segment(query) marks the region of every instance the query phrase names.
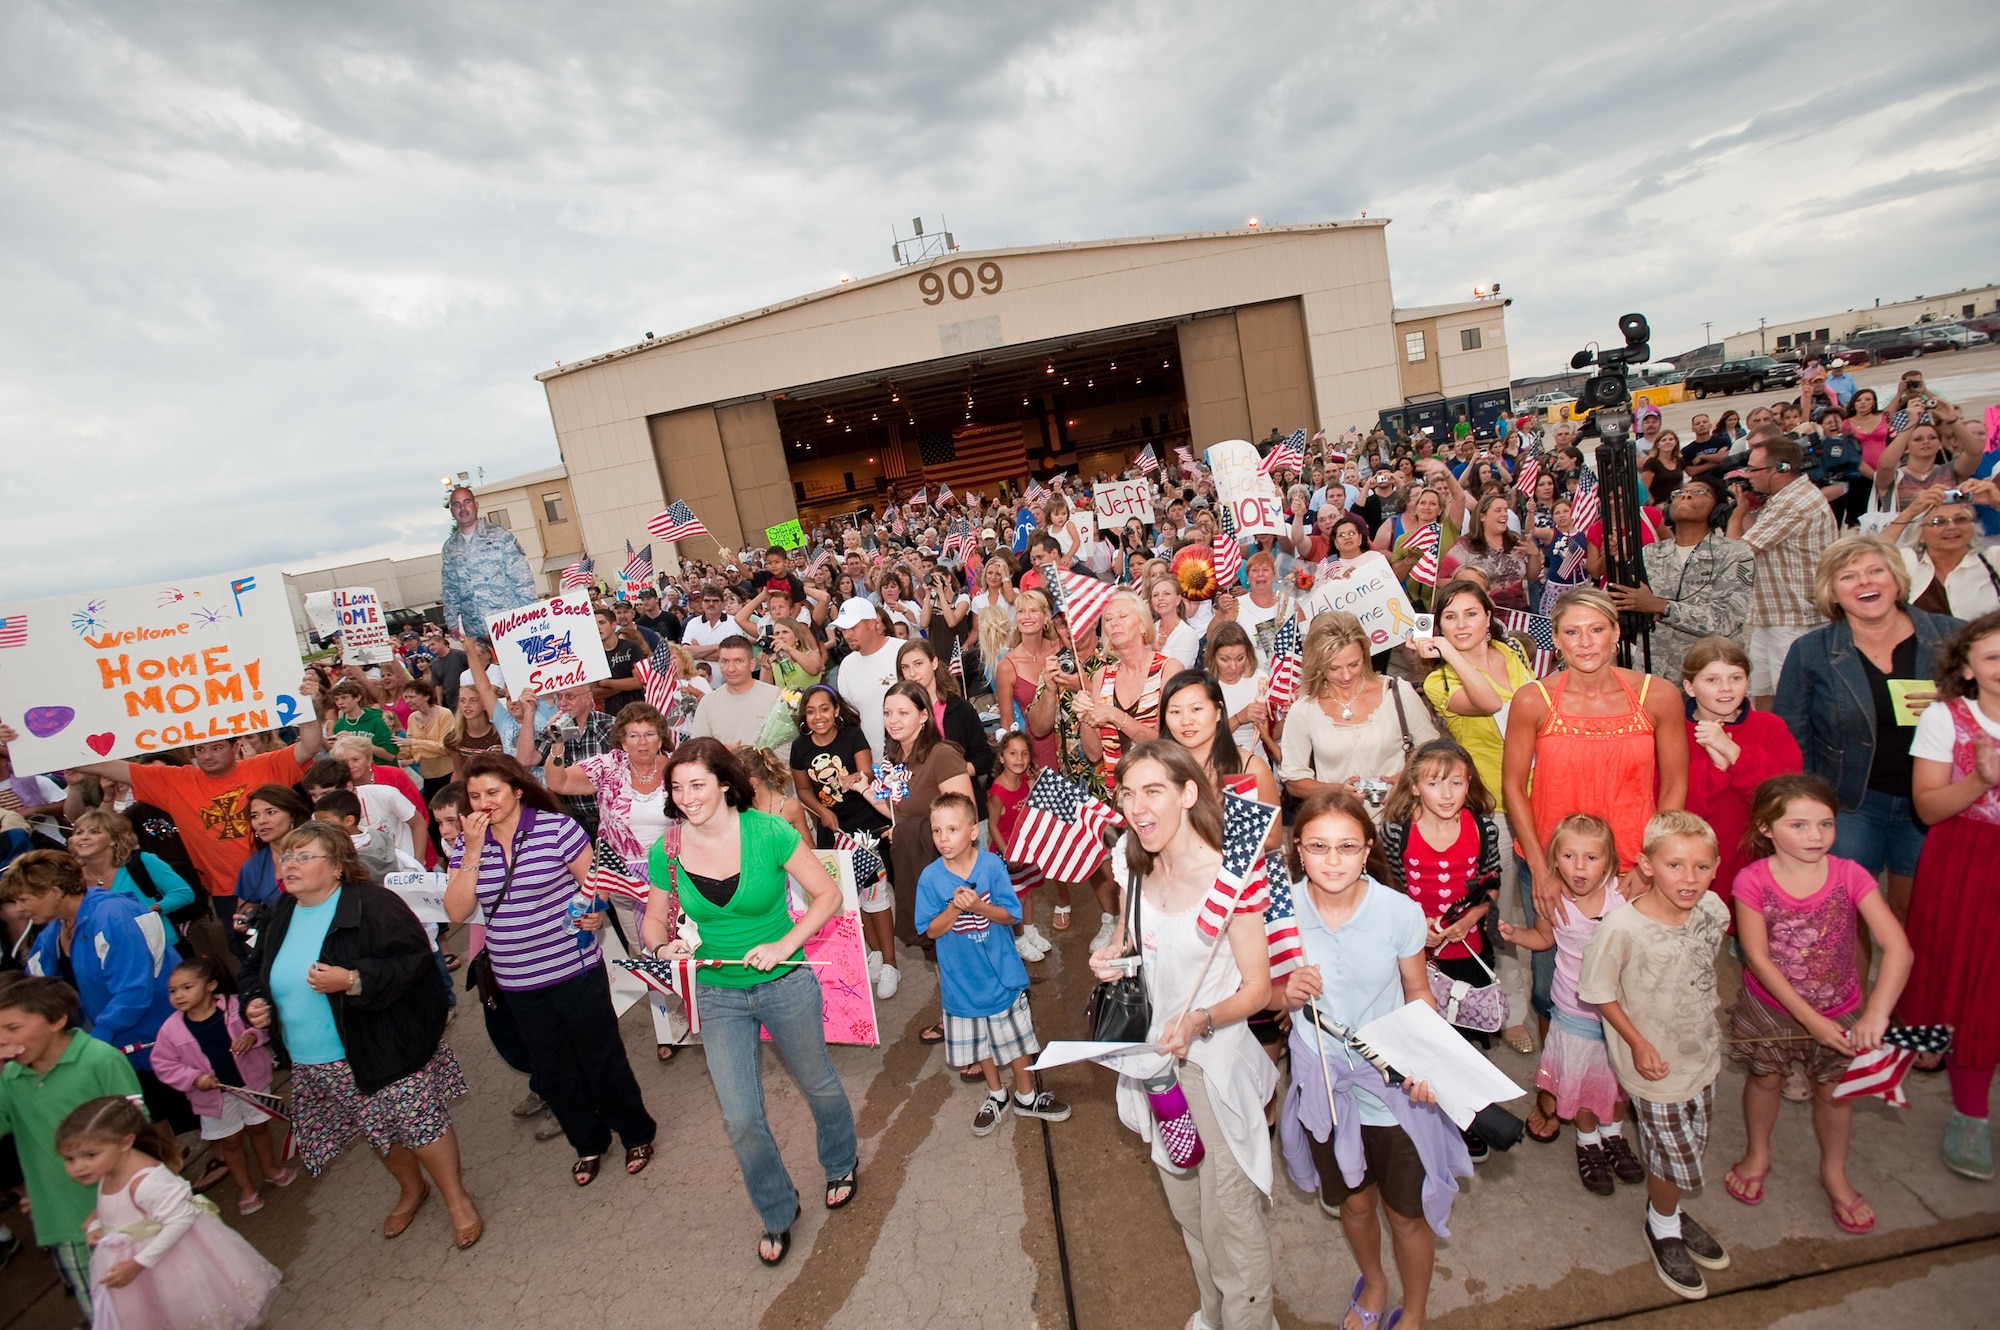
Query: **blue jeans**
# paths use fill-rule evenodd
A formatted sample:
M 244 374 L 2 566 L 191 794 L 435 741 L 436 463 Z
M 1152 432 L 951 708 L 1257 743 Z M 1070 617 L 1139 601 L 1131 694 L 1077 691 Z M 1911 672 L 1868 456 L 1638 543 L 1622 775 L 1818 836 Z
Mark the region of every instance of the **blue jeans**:
M 1552 994 L 1556 955 L 1555 949 L 1551 947 L 1544 950 L 1531 952 L 1532 988 L 1530 1005 L 1533 1011 L 1544 1020 L 1550 1019 L 1553 1013 Z M 1533 881 L 1529 867 L 1523 858 L 1516 854 L 1515 859 L 1519 898 L 1529 928 L 1535 927 L 1538 919 L 1532 888 Z
M 1856 861 L 1872 874 L 1887 872 L 1913 878 L 1928 829 L 1917 819 L 1911 800 L 1869 789 L 1859 810 L 1840 813 L 1831 854 Z
M 759 1028 L 768 1030 L 775 1049 L 805 1097 L 816 1124 L 819 1161 L 826 1179 L 845 1177 L 857 1163 L 856 1133 L 850 1102 L 830 1060 L 824 1039 L 821 992 L 811 970 L 794 967 L 788 975 L 742 989 L 703 985 L 698 996 L 706 1062 L 746 1188 L 767 1233 L 789 1230 L 796 1213 L 797 1193 L 768 1125 L 761 1078 Z

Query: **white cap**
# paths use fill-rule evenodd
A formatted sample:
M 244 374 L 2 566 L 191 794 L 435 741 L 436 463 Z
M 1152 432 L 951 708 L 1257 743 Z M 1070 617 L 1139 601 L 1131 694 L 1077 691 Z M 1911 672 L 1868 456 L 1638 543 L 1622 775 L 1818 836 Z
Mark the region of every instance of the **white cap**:
M 840 629 L 849 629 L 863 622 L 877 619 L 876 608 L 873 602 L 861 597 L 855 597 L 844 602 L 838 615 L 832 622 L 832 627 Z

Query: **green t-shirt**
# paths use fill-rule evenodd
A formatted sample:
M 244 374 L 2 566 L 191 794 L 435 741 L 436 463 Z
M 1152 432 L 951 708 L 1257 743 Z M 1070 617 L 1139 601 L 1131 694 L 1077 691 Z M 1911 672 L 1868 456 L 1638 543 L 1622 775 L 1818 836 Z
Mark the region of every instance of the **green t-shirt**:
M 785 864 L 800 843 L 798 832 L 785 819 L 752 809 L 738 812 L 739 881 L 726 905 L 716 906 L 690 879 L 678 860 L 669 861 L 663 840 L 655 842 L 648 854 L 648 876 L 653 885 L 678 892 L 680 905 L 697 926 L 701 939 L 696 958 L 741 959 L 751 948 L 777 941 L 793 926 L 787 899 Z M 792 966 L 781 965 L 766 973 L 741 964 L 698 970 L 698 982 L 704 985 L 745 988 L 791 974 Z M 803 960 L 803 949 L 793 952 L 793 959 Z
M 394 732 L 379 709 L 365 708 L 358 718 L 351 719 L 344 717 L 336 718 L 332 727 L 333 733 L 353 732 L 365 735 L 376 745 L 391 754 L 397 751 Z
M 79 1105 L 104 1096 L 137 1097 L 142 1091 L 129 1060 L 112 1046 L 78 1030 L 53 1067 L 43 1076 L 24 1063 L 10 1061 L 0 1068 L 0 1135 L 14 1134 L 27 1189 L 38 1246 L 84 1241 L 83 1223 L 97 1204 L 96 1188 L 71 1181 L 54 1146 L 56 1130 L 64 1118 Z

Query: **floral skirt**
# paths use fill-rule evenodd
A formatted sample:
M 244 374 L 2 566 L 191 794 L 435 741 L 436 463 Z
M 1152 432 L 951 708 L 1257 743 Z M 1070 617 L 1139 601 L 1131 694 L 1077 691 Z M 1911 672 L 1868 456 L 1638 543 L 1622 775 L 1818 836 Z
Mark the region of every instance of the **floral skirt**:
M 322 1064 L 295 1064 L 292 1070 L 291 1105 L 294 1137 L 303 1163 L 314 1176 L 319 1175 L 358 1133 L 365 1136 L 371 1148 L 384 1156 L 396 1145 L 418 1150 L 435 1142 L 451 1129 L 450 1101 L 468 1093 L 463 1074 L 448 1045 L 441 1042 L 429 1062 L 419 1070 L 366 1096 L 358 1091 L 346 1060 Z

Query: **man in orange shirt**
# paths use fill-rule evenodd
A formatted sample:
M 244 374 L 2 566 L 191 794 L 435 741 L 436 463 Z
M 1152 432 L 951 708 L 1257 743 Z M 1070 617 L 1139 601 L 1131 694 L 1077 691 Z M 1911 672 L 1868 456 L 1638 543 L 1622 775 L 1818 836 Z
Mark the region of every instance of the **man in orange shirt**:
M 255 847 L 244 808 L 247 793 L 264 784 L 294 785 L 324 749 L 321 722 L 316 718 L 301 725 L 297 743 L 285 749 L 239 760 L 234 739 L 215 740 L 190 747 L 191 766 L 136 764 L 121 760 L 87 764 L 66 774 L 70 780 L 80 773 L 129 785 L 137 799 L 157 805 L 172 815 L 186 850 L 212 900 L 217 915 L 227 925 L 233 917 L 236 877 Z M 301 684 L 301 692 L 317 704 L 318 679 L 309 673 Z M 0 722 L 0 743 L 12 739 L 13 731 Z

